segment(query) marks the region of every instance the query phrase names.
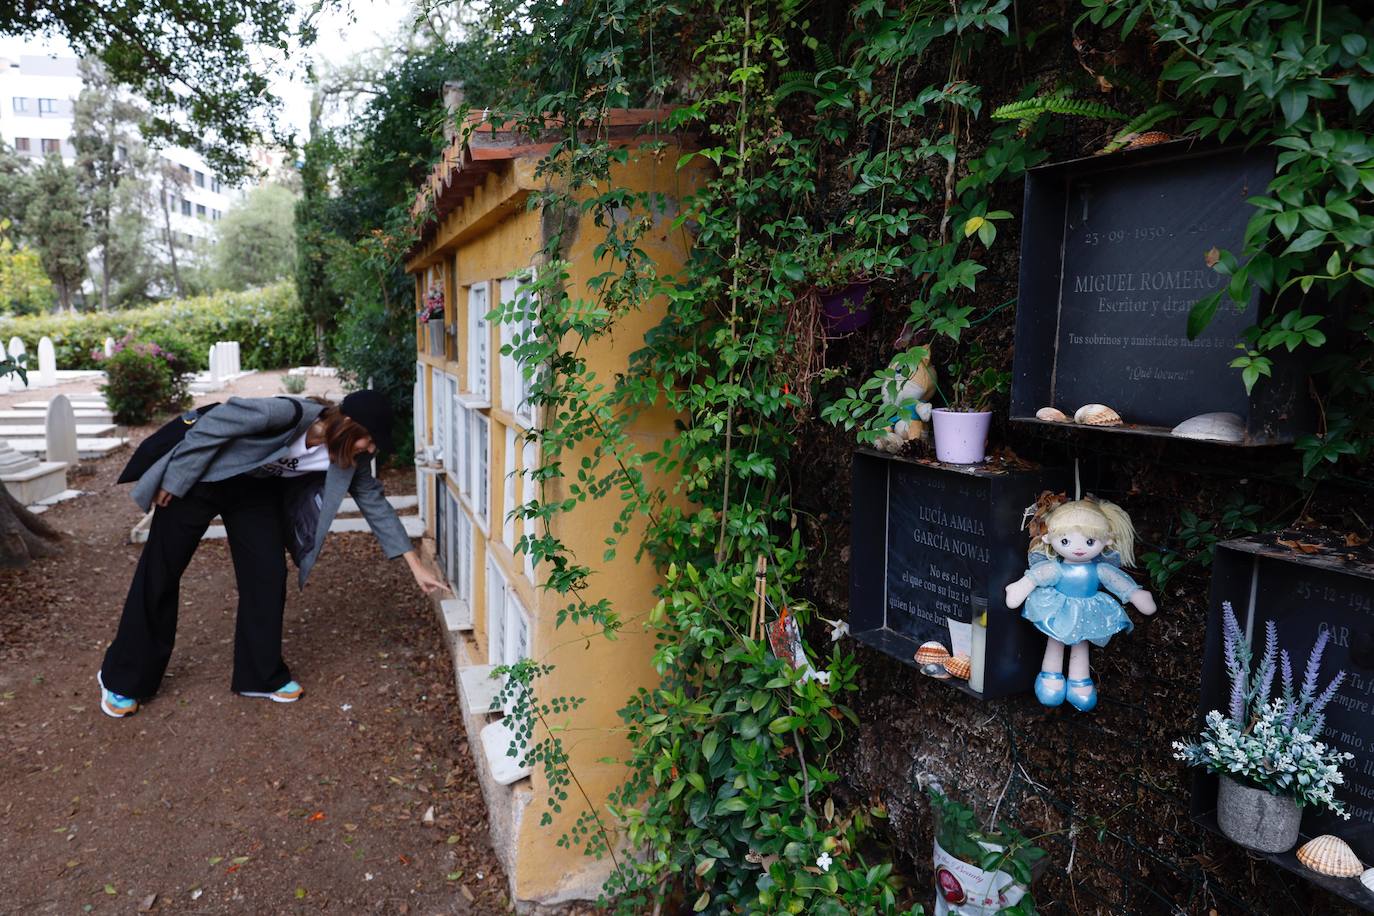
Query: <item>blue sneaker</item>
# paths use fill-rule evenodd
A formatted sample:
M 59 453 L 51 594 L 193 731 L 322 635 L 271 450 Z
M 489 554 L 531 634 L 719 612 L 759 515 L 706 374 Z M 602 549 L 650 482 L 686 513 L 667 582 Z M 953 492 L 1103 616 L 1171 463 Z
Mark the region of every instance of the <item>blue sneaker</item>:
M 1091 711 L 1097 704 L 1098 694 L 1093 681 L 1089 678 L 1067 680 L 1067 685 L 1070 691 L 1067 695 L 1068 702 L 1078 710 L 1084 712 Z M 1077 691 L 1087 687 L 1087 693 L 1081 696 Z
M 108 716 L 116 718 L 122 718 L 136 713 L 140 706 L 136 699 L 118 694 L 105 688 L 101 674 L 98 670 L 97 680 L 101 690 L 101 711 Z
M 279 703 L 292 703 L 299 699 L 304 691 L 301 685 L 292 679 L 276 690 L 269 692 L 260 692 L 240 691 L 241 696 L 257 698 L 266 698 Z
M 1064 702 L 1066 693 L 1065 676 L 1059 672 L 1051 672 L 1041 671 L 1036 679 L 1034 691 L 1036 697 L 1041 704 L 1051 707 L 1058 706 Z

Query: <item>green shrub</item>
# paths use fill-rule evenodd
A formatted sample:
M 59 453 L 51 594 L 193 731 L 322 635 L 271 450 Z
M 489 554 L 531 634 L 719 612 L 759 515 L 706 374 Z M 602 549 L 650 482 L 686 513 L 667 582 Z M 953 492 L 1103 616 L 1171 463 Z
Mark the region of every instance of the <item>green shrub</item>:
M 413 459 L 413 415 L 412 404 L 416 362 L 414 318 L 408 310 L 397 314 L 389 313 L 381 303 L 362 300 L 358 303 L 346 305 L 340 314 L 338 328 L 334 336 L 335 361 L 349 386 L 357 387 L 369 386 L 386 394 L 392 406 L 394 415 L 393 437 L 396 448 L 393 460 L 404 465 Z
M 285 375 L 282 380 L 284 390 L 287 394 L 294 395 L 300 395 L 304 393 L 307 384 L 306 377 L 302 375 Z
M 187 363 L 181 356 L 154 343 L 136 343 L 126 337 L 117 346 L 112 356 L 99 360 L 107 375 L 107 381 L 101 389 L 117 423 L 130 426 L 145 425 L 161 411 L 181 409 L 189 405 L 191 401 L 186 383 Z
M 242 292 L 223 292 L 161 303 L 145 308 L 107 312 L 32 315 L 0 319 L 0 337 L 18 336 L 33 353 L 40 338 L 47 335 L 53 342 L 59 369 L 84 369 L 103 368 L 99 360 L 106 337 L 121 339 L 128 337 L 175 352 L 188 360 L 192 369 L 208 369 L 208 350 L 218 340 L 239 340 L 244 369 L 270 369 L 315 362 L 314 328 L 298 305 L 293 283 L 285 282 Z

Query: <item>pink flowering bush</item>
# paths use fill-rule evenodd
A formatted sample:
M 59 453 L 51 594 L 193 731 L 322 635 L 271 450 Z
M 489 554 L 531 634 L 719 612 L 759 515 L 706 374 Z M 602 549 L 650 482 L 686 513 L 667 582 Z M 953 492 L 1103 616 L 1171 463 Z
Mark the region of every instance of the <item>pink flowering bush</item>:
M 189 405 L 190 398 L 187 386 L 188 363 L 182 356 L 155 343 L 135 342 L 130 335 L 115 343 L 111 356 L 105 357 L 103 350 L 93 351 L 91 356 L 106 372 L 107 380 L 101 389 L 117 423 L 128 426 L 148 424 L 160 411 L 180 410 Z

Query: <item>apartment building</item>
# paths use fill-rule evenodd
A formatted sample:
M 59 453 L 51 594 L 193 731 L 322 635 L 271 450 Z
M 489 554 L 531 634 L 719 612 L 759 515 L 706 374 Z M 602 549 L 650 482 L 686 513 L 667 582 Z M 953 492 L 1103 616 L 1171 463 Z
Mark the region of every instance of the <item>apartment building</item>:
M 78 58 L 66 51 L 35 42 L 0 42 L 0 138 L 21 155 L 39 159 L 50 154 L 59 154 L 68 165 L 74 162 L 76 153 L 71 141 L 76 99 L 82 89 Z M 168 147 L 157 151 L 173 178 L 166 191 L 155 187 L 154 194 L 166 194 L 175 241 L 190 248 L 213 237 L 215 225 L 241 193 L 225 185 L 196 151 L 179 147 Z M 160 213 L 156 223 L 163 223 Z

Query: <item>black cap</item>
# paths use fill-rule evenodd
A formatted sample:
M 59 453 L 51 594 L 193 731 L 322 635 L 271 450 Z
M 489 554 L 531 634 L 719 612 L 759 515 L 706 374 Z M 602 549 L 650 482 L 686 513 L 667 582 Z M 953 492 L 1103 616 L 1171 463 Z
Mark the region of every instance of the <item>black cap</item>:
M 365 389 L 348 394 L 339 405 L 340 412 L 361 425 L 368 431 L 379 452 L 391 453 L 393 447 L 392 436 L 393 412 L 389 401 L 383 393 L 370 389 Z

